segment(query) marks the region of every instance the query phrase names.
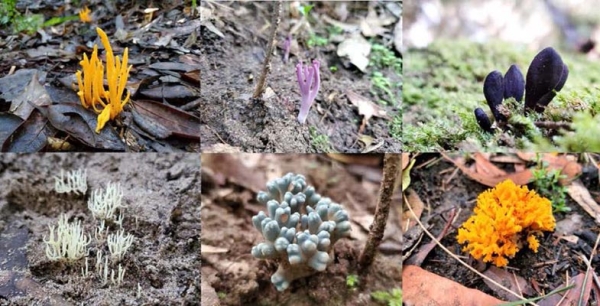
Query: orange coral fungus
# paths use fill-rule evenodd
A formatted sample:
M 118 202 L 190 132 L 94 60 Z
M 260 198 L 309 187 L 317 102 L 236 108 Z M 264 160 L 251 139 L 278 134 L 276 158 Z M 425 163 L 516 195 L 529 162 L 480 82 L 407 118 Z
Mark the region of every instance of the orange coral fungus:
M 91 23 L 92 21 L 92 19 L 90 15 L 91 11 L 86 7 L 85 7 L 79 11 L 79 17 L 81 21 L 87 23 Z
M 552 214 L 552 206 L 549 200 L 540 196 L 534 191 L 529 191 L 526 186 L 518 186 L 509 180 L 500 183 L 494 188 L 481 193 L 478 197 L 474 213 L 462 226 L 458 231 L 457 239 L 460 244 L 468 243 L 462 250 L 468 252 L 476 259 L 494 263 L 498 268 L 508 265 L 508 258 L 512 258 L 522 247 L 525 242 L 532 251 L 537 252 L 539 245 L 536 235 L 540 235 L 542 231 L 553 231 L 555 227 L 555 220 Z
M 99 114 L 96 130 L 97 134 L 101 130 L 108 121 L 113 119 L 123 110 L 123 106 L 129 101 L 130 94 L 128 91 L 124 100 L 121 101 L 131 66 L 127 66 L 128 60 L 128 48 L 124 49 L 122 62 L 119 57 L 114 55 L 106 33 L 99 28 L 95 28 L 106 50 L 106 73 L 108 92 L 104 87 L 104 67 L 101 61 L 98 57 L 98 46 L 94 45 L 93 51 L 89 60 L 85 53 L 83 59 L 80 63 L 83 70 L 83 78 L 82 71 L 78 70 L 76 74 L 79 87 L 79 95 L 82 105 L 87 108 L 92 107 L 95 112 Z M 101 105 L 103 109 L 98 108 L 97 105 Z

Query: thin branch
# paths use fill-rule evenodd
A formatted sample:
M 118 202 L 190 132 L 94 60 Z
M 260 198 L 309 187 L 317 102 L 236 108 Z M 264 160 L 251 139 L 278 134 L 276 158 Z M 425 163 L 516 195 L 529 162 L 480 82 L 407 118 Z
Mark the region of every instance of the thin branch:
M 259 98 L 262 93 L 264 89 L 266 78 L 270 71 L 270 63 L 275 44 L 275 38 L 280 21 L 280 17 L 282 9 L 282 1 L 280 0 L 273 3 L 272 10 L 272 16 L 271 20 L 272 28 L 271 34 L 269 36 L 269 43 L 261 74 L 253 95 L 253 98 Z
M 361 273 L 366 272 L 374 260 L 375 255 L 383 237 L 384 232 L 388 217 L 393 195 L 395 188 L 395 182 L 399 179 L 401 163 L 401 154 L 385 154 L 383 169 L 383 178 L 381 183 L 378 201 L 376 210 L 374 220 L 370 227 L 368 240 L 359 259 L 359 265 Z

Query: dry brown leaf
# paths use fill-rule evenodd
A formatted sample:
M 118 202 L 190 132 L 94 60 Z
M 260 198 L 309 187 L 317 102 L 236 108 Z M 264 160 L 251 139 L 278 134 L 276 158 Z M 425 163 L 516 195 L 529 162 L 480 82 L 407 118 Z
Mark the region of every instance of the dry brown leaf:
M 535 292 L 530 284 L 522 277 L 514 274 L 513 272 L 493 266 L 492 266 L 483 273 L 483 274 L 500 284 L 510 289 L 514 292 L 518 292 L 527 295 L 531 295 L 535 294 Z M 500 297 L 508 301 L 516 301 L 520 299 L 512 294 L 511 294 L 494 284 L 489 280 L 484 278 L 484 282 Z
M 594 282 L 591 276 L 591 272 L 588 276 L 584 289 L 583 284 L 586 277 L 585 273 L 581 273 L 576 276 L 572 278 L 568 285 L 575 284 L 575 287 L 565 292 L 557 294 L 552 295 L 538 302 L 538 305 L 542 306 L 567 305 L 587 305 L 590 297 L 590 293 Z M 583 289 L 584 290 L 583 299 L 579 300 Z
M 444 158 L 451 162 L 470 178 L 480 183 L 489 187 L 494 187 L 499 183 L 510 178 L 516 185 L 524 185 L 530 183 L 533 178 L 532 168 L 518 172 L 510 173 L 506 173 L 492 164 L 487 160 L 475 155 L 476 164 L 469 169 L 464 158 L 458 157 L 454 159 L 444 153 L 441 153 Z M 548 163 L 547 170 L 552 170 L 557 169 L 568 178 L 560 181 L 564 185 L 568 184 L 581 173 L 581 165 L 574 161 L 571 161 L 567 155 L 555 156 L 548 154 L 543 154 L 542 159 Z M 529 153 L 516 153 L 521 157 L 530 158 Z
M 600 224 L 600 207 L 595 201 L 592 197 L 587 188 L 578 180 L 572 182 L 568 187 L 567 185 L 567 191 L 571 198 L 579 204 L 595 221 L 595 222 Z
M 477 290 L 468 288 L 458 283 L 425 270 L 419 267 L 412 265 L 403 266 L 403 271 L 402 275 L 403 283 L 402 287 L 403 291 L 403 300 L 404 304 L 409 306 L 424 305 L 443 305 L 466 306 L 494 306 L 503 303 L 503 301 Z
M 417 218 L 419 218 L 424 210 L 425 205 L 424 204 L 418 195 L 415 191 L 409 188 L 406 191 L 404 195 L 406 197 L 406 201 L 409 203 Z M 411 228 L 417 224 L 417 223 L 411 212 L 408 210 L 404 212 L 401 219 L 402 223 L 402 230 L 407 231 Z M 408 225 L 406 224 L 408 221 Z
M 406 169 L 410 161 L 410 153 L 401 153 L 401 160 L 402 170 Z
M 257 193 L 263 189 L 267 182 L 267 180 L 263 172 L 256 171 L 244 165 L 244 164 L 241 160 L 245 156 L 242 154 L 227 154 L 216 153 L 212 154 L 203 154 L 202 156 L 203 166 L 212 170 L 215 175 L 222 175 L 231 182 Z
M 389 120 L 386 111 L 379 106 L 374 103 L 367 98 L 356 93 L 351 90 L 347 90 L 346 94 L 350 102 L 358 108 L 358 113 L 363 116 L 363 121 L 359 130 L 361 134 L 369 120 L 372 116 L 383 118 Z

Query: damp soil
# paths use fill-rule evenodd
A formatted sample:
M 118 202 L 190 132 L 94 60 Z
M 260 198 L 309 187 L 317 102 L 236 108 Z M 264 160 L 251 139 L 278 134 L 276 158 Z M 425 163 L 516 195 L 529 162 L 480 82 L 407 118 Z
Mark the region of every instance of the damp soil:
M 205 287 L 218 295 L 219 305 L 381 305 L 371 299 L 370 294 L 375 291 L 388 291 L 401 288 L 401 255 L 399 246 L 397 252 L 381 249 L 367 275 L 359 277 L 359 284 L 353 289 L 346 284 L 346 277 L 352 274 L 356 275 L 359 255 L 364 246 L 367 233 L 353 224 L 352 238 L 339 240 L 334 247 L 334 260 L 325 271 L 292 282 L 289 288 L 282 292 L 278 292 L 270 281 L 271 276 L 277 269 L 277 263 L 273 261 L 258 260 L 250 254 L 252 247 L 262 241 L 262 235 L 252 226 L 251 217 L 266 208 L 255 200 L 256 193 L 231 182 L 221 185 L 203 174 L 202 185 L 202 270 L 203 298 Z M 372 213 L 375 207 L 376 190 L 366 192 L 358 179 L 340 167 L 336 166 L 317 156 L 307 155 L 278 155 L 279 157 L 267 158 L 254 169 L 265 173 L 274 179 L 276 172 L 283 174 L 292 171 L 298 173 L 298 169 L 303 169 L 303 173 L 321 195 L 329 197 L 348 208 L 347 204 L 353 203 Z M 387 227 L 395 220 L 399 221 L 399 210 L 392 209 L 390 213 L 398 212 L 398 218 L 391 217 Z M 349 210 L 351 222 L 357 220 L 352 215 L 354 210 Z
M 0 159 L 0 219 L 0 304 L 21 305 L 170 305 L 174 304 L 200 305 L 200 263 L 198 259 L 200 224 L 199 206 L 200 200 L 199 156 L 191 154 L 81 154 L 31 155 L 3 154 Z M 87 201 L 93 189 L 104 188 L 109 181 L 120 183 L 124 193 L 124 220 L 122 226 L 124 232 L 134 236 L 134 242 L 119 265 L 126 269 L 122 284 L 116 285 L 109 280 L 105 286 L 95 267 L 98 253 L 110 254 L 105 241 L 94 238 L 96 223 L 87 207 Z M 87 256 L 89 275 L 82 275 L 86 260 L 82 259 L 72 262 L 55 262 L 47 259 L 43 239 L 49 235 L 49 226 L 56 226 L 60 214 L 66 214 L 71 222 L 79 220 L 84 228 L 84 233 L 92 235 Z M 75 170 L 80 168 L 87 169 L 88 189 L 86 195 L 59 194 L 54 191 L 54 175 L 60 174 L 60 169 Z M 109 233 L 115 233 L 118 225 L 109 225 Z M 118 264 L 109 262 L 109 267 L 116 272 Z
M 201 151 L 210 151 L 215 144 L 227 144 L 246 152 L 269 152 L 310 153 L 332 151 L 351 153 L 360 153 L 365 147 L 357 140 L 362 117 L 345 96 L 348 89 L 369 98 L 370 84 L 368 77 L 352 66 L 343 62 L 336 54 L 335 46 L 315 47 L 308 51 L 302 46 L 299 56 L 291 55 L 287 65 L 282 58 L 283 50 L 277 47 L 271 62 L 271 70 L 265 86 L 272 94 L 267 98 L 252 99 L 252 95 L 263 66 L 270 30 L 264 30 L 271 14 L 269 5 L 233 2 L 227 9 L 237 13 L 245 10 L 246 14 L 234 15 L 222 19 L 222 37 L 201 26 L 201 51 L 204 55 L 200 64 L 202 73 L 201 84 Z M 321 63 L 321 89 L 309 113 L 306 124 L 302 125 L 297 120 L 300 104 L 300 94 L 295 73 L 295 64 L 301 60 L 306 62 L 310 59 L 318 59 Z M 390 135 L 388 120 L 372 117 L 362 133 L 384 143 L 372 152 L 400 152 L 400 143 Z M 286 18 L 282 18 L 276 38 L 280 42 L 284 40 L 291 26 Z M 325 23 L 310 24 L 316 33 L 326 34 Z M 329 144 L 324 146 L 315 144 L 314 138 L 319 136 L 328 136 Z M 383 106 L 391 118 L 397 115 L 399 106 Z M 327 67 L 337 66 L 338 70 L 333 74 Z M 282 16 L 287 16 L 285 4 Z M 314 9 L 320 9 L 318 4 Z
M 454 172 L 454 165 L 442 159 L 429 166 L 418 169 L 419 165 L 440 158 L 440 154 L 424 154 L 419 156 L 411 173 L 411 188 L 415 191 L 426 206 L 424 214 L 431 216 L 428 222 L 431 234 L 438 235 L 446 224 L 451 209 L 461 209 L 455 222 L 441 242 L 445 246 L 455 254 L 466 255 L 461 252 L 462 246 L 458 244 L 456 237 L 458 227 L 471 216 L 478 194 L 490 188 L 474 182 L 460 171 Z M 558 239 L 551 234 L 546 234 L 541 238 L 538 253 L 534 253 L 525 248 L 509 261 L 510 271 L 524 278 L 529 283 L 537 283 L 539 288 L 548 292 L 566 285 L 565 274 L 571 278 L 586 271 L 587 267 L 578 254 L 584 254 L 589 258 L 589 251 L 593 248 L 598 227 L 590 215 L 580 208 L 578 204 L 567 196 L 567 205 L 573 210 L 568 213 L 554 213 L 557 223 L 568 215 L 575 214 L 583 215 L 581 228 L 583 233 L 575 233 L 583 244 L 574 244 Z M 424 269 L 454 281 L 470 288 L 474 288 L 501 299 L 498 295 L 485 284 L 482 278 L 459 263 L 439 248 L 434 248 L 420 267 Z M 597 171 L 585 172 L 580 178 L 596 201 L 600 201 L 600 191 Z M 465 256 L 464 260 L 476 268 L 484 268 Z M 431 241 L 425 234 L 419 245 L 425 245 Z M 596 255 L 593 260 L 596 265 L 600 260 Z M 427 205 L 431 209 L 427 214 Z M 594 239 L 586 239 L 587 235 Z

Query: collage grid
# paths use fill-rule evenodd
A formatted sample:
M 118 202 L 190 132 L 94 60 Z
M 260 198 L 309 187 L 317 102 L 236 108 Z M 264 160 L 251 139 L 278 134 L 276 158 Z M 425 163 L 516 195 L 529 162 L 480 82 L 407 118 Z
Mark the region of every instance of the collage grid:
M 0 9 L 0 305 L 387 305 L 391 306 L 452 305 L 598 305 L 600 298 L 600 43 L 600 0 L 421 0 L 321 1 L 299 0 L 181 0 L 161 1 L 87 0 L 59 1 L 1 0 Z

